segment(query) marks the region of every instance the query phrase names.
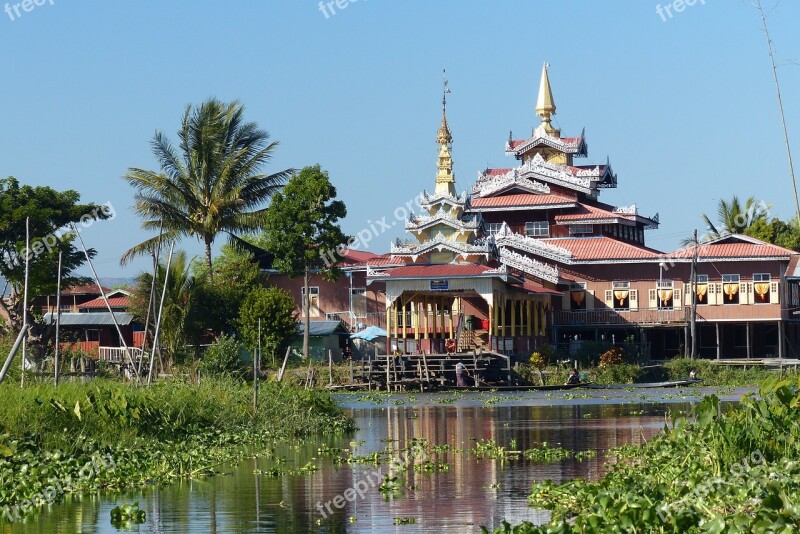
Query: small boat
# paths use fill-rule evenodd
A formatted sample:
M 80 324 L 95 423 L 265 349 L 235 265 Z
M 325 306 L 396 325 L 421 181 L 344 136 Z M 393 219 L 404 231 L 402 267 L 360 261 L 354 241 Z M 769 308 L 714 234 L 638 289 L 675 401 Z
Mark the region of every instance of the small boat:
M 623 384 L 587 384 L 586 387 L 592 389 L 621 389 L 634 388 L 638 389 L 655 388 L 666 388 L 688 386 L 704 381 L 701 379 L 686 379 L 684 380 L 679 380 L 659 382 Z
M 535 385 L 499 385 L 463 386 L 445 386 L 443 390 L 474 391 L 547 391 L 566 390 L 584 387 L 592 387 L 592 382 L 574 384 L 559 384 L 539 386 Z

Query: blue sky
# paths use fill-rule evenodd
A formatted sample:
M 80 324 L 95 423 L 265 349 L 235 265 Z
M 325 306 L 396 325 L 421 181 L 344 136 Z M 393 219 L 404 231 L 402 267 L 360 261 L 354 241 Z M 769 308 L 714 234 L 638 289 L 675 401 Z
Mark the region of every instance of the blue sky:
M 175 135 L 184 106 L 212 97 L 242 100 L 249 120 L 256 121 L 280 143 L 270 170 L 320 163 L 327 170 L 350 212 L 342 227 L 353 235 L 383 217 L 393 223 L 394 209 L 434 183 L 443 68 L 447 69 L 450 86 L 448 116 L 454 139 L 455 170 L 460 190 L 470 187 L 481 168 L 514 164 L 502 151 L 510 130 L 522 138 L 538 123 L 533 111 L 542 62 L 548 61 L 558 113 L 555 119 L 565 135 L 577 135 L 585 126 L 589 147 L 588 163 L 604 163 L 608 155 L 619 178 L 619 189 L 603 192 L 600 200 L 621 205 L 637 204 L 645 215 L 661 213 L 661 229 L 647 233 L 648 245 L 664 250 L 672 249 L 699 224 L 701 212 L 713 212 L 719 198 L 754 196 L 773 205 L 773 216 L 793 217 L 794 204 L 770 64 L 758 13 L 745 0 L 705 0 L 661 20 L 655 7 L 669 2 L 397 0 L 351 0 L 326 17 L 313 0 L 100 2 L 93 0 L 49 0 L 16 18 L 0 11 L 0 176 L 14 175 L 24 183 L 79 190 L 84 201 L 112 202 L 118 217 L 85 230 L 84 239 L 99 251 L 96 266 L 101 276 L 132 276 L 147 266 L 144 259 L 123 270 L 117 263 L 122 252 L 145 237 L 131 208 L 134 193 L 121 178 L 129 167 L 157 168 L 148 145 L 156 129 Z M 793 148 L 800 158 L 800 73 L 800 39 L 796 30 L 800 3 L 783 0 L 769 16 Z M 400 224 L 371 241 L 370 250 L 385 253 L 391 240 L 403 235 Z M 180 247 L 199 255 L 200 246 L 187 238 Z

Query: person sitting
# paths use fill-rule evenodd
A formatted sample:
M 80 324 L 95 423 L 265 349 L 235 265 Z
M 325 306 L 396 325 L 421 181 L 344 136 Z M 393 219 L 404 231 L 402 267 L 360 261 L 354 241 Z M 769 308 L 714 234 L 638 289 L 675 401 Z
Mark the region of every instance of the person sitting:
M 466 373 L 466 367 L 464 363 L 460 361 L 456 364 L 455 368 L 457 383 L 457 387 L 465 387 L 466 385 L 464 378 L 464 376 Z
M 570 385 L 579 384 L 580 382 L 580 377 L 577 369 L 573 368 L 570 372 L 569 376 L 566 382 L 566 385 Z

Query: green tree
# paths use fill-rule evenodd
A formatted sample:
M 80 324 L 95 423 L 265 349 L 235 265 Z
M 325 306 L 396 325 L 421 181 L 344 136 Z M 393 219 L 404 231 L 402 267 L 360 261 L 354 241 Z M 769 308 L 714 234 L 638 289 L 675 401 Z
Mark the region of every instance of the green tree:
M 287 346 L 296 333 L 298 320 L 295 310 L 295 302 L 291 295 L 285 290 L 275 287 L 259 287 L 254 289 L 249 293 L 240 307 L 238 319 L 239 333 L 249 346 L 253 348 L 259 346 L 259 321 L 260 319 L 261 346 L 272 353 L 281 353 Z
M 234 332 L 238 326 L 236 322 L 241 304 L 252 290 L 262 286 L 265 279 L 251 253 L 226 244 L 222 247 L 221 254 L 216 257 L 213 262 L 214 278 L 210 283 L 205 262 L 195 262 L 193 274 L 196 279 L 205 281 L 198 289 L 193 319 L 197 324 L 195 329 L 213 332 L 217 334 Z
M 201 374 L 217 377 L 227 377 L 237 379 L 242 379 L 246 372 L 246 366 L 242 358 L 242 354 L 246 352 L 241 342 L 236 339 L 232 336 L 222 335 L 219 339 L 206 350 L 198 366 Z
M 283 190 L 274 194 L 266 219 L 265 240 L 268 251 L 275 255 L 274 268 L 291 277 L 304 276 L 302 305 L 305 327 L 303 339 L 303 357 L 308 358 L 310 318 L 309 291 L 309 275 L 314 271 L 329 280 L 335 280 L 342 273 L 337 267 L 325 261 L 326 254 L 346 245 L 349 238 L 342 231 L 337 222 L 347 214 L 345 203 L 336 199 L 336 190 L 329 180 L 328 174 L 317 165 L 302 169 L 300 173 L 291 178 Z
M 157 132 L 152 142 L 152 150 L 161 167 L 159 172 L 132 167 L 124 177 L 137 191 L 134 209 L 144 219 L 142 227 L 151 231 L 163 230 L 163 241 L 173 241 L 185 236 L 197 237 L 203 245 L 208 277 L 213 278 L 211 247 L 219 234 L 225 234 L 234 242 L 263 228 L 266 212 L 264 205 L 294 171 L 286 170 L 271 175 L 259 172 L 270 160 L 278 142 L 268 142 L 270 136 L 251 122 L 243 122 L 244 107 L 236 101 L 227 104 L 212 98 L 194 108 L 187 106 L 178 135 L 180 143 L 177 149 L 162 132 Z M 135 256 L 149 253 L 160 238 L 155 236 L 131 248 L 122 257 L 123 264 Z
M 182 354 L 184 346 L 190 341 L 198 341 L 203 332 L 199 329 L 197 321 L 192 320 L 196 313 L 197 297 L 199 289 L 205 281 L 196 279 L 191 272 L 191 262 L 184 251 L 179 251 L 174 254 L 169 266 L 160 330 L 160 345 L 169 358 L 174 359 Z M 146 317 L 153 277 L 151 273 L 142 273 L 138 278 L 131 296 L 131 312 L 141 321 Z M 156 288 L 151 315 L 151 323 L 155 324 L 167 269 L 166 260 L 159 264 L 155 281 Z
M 748 197 L 743 205 L 735 194 L 730 201 L 720 198 L 717 208 L 717 221 L 716 225 L 706 213 L 702 215 L 709 237 L 716 238 L 728 234 L 742 234 L 756 222 L 768 218 L 770 205 L 757 201 L 755 197 Z
M 80 203 L 80 195 L 74 190 L 57 191 L 49 187 L 34 187 L 20 184 L 16 178 L 8 177 L 0 181 L 0 274 L 6 280 L 0 305 L 10 319 L 0 325 L 4 332 L 13 334 L 19 331 L 23 322 L 23 297 L 25 266 L 26 217 L 30 220 L 29 296 L 55 294 L 57 286 L 58 253 L 62 252 L 62 288 L 89 282 L 88 278 L 76 276 L 74 272 L 86 262 L 83 251 L 74 245 L 75 236 L 71 229 L 73 224 L 78 230 L 96 220 L 107 219 L 115 215 L 111 205 L 85 204 Z M 94 258 L 96 251 L 89 248 L 89 256 Z
M 795 220 L 785 222 L 775 218 L 769 221 L 764 218 L 756 221 L 744 232 L 750 236 L 791 250 L 800 251 L 800 228 Z

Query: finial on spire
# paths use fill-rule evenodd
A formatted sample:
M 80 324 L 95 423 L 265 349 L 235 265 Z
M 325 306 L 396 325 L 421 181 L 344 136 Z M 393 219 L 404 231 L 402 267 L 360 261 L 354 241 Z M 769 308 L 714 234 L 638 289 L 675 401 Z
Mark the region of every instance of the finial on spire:
M 443 95 L 442 104 L 443 108 L 442 113 L 442 121 L 437 136 L 437 143 L 441 145 L 448 145 L 452 144 L 452 137 L 447 123 L 446 114 L 446 95 L 451 92 L 448 86 L 448 82 L 445 69 L 443 69 Z
M 542 124 L 549 133 L 554 129 L 550 125 L 552 115 L 556 114 L 556 106 L 553 97 L 548 74 L 548 70 L 549 64 L 545 62 L 543 66 L 542 71 L 539 90 L 535 112 L 542 120 Z

